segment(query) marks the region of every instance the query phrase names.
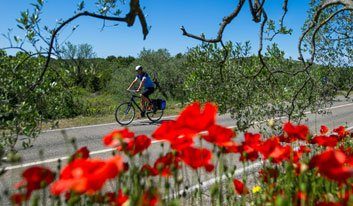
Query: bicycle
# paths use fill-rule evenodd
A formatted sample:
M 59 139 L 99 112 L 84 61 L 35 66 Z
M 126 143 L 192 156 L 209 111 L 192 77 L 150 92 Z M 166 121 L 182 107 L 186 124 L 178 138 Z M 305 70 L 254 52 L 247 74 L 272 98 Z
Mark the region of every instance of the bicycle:
M 131 123 L 134 119 L 136 114 L 136 110 L 135 107 L 142 113 L 143 111 L 139 105 L 135 100 L 135 98 L 140 98 L 142 97 L 138 96 L 136 91 L 134 90 L 128 90 L 131 94 L 131 96 L 130 101 L 126 102 L 123 103 L 118 106 L 115 112 L 115 118 L 117 122 L 121 125 L 127 125 Z M 150 100 L 152 107 L 150 110 L 146 110 L 146 115 L 149 120 L 153 123 L 154 123 L 158 121 L 162 118 L 164 111 L 165 110 L 158 110 L 157 105 L 153 104 L 151 100 Z

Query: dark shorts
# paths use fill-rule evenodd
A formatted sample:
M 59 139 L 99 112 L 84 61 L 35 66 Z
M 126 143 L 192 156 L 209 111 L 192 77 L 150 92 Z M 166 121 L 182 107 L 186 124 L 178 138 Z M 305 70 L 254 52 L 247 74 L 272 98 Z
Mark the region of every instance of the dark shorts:
M 150 88 L 145 88 L 143 92 L 142 91 L 142 95 L 148 98 L 149 98 L 149 94 L 150 95 L 154 92 L 155 88 L 153 87 L 148 87 Z

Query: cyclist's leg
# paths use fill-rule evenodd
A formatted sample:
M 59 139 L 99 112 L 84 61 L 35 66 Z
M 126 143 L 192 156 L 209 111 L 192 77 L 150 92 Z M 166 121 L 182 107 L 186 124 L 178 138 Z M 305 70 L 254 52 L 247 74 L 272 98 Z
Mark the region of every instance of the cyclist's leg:
M 145 104 L 146 102 L 148 106 L 150 106 L 151 102 L 151 101 L 149 97 L 154 91 L 154 88 L 152 87 L 150 88 L 146 88 L 142 94 L 141 97 L 142 100 L 143 98 L 143 109 L 146 110 Z M 147 108 L 150 109 L 152 108 Z

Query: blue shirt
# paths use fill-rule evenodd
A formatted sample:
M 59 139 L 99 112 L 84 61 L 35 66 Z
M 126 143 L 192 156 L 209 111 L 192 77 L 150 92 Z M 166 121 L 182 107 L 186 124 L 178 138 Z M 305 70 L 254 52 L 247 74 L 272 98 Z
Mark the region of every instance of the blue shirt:
M 147 88 L 155 87 L 155 85 L 148 74 L 144 72 L 145 73 L 139 74 L 135 77 L 141 81 L 144 81 L 144 87 Z

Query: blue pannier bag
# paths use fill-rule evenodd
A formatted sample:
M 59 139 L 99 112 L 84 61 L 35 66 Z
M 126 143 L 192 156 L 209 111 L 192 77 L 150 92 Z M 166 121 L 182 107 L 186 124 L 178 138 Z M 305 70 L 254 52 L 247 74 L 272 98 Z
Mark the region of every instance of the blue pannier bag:
M 159 110 L 165 110 L 166 106 L 166 101 L 161 99 L 154 99 L 153 98 L 152 103 L 155 105 L 153 106 Z
M 161 110 L 165 110 L 166 108 L 166 100 L 161 100 L 160 108 Z

